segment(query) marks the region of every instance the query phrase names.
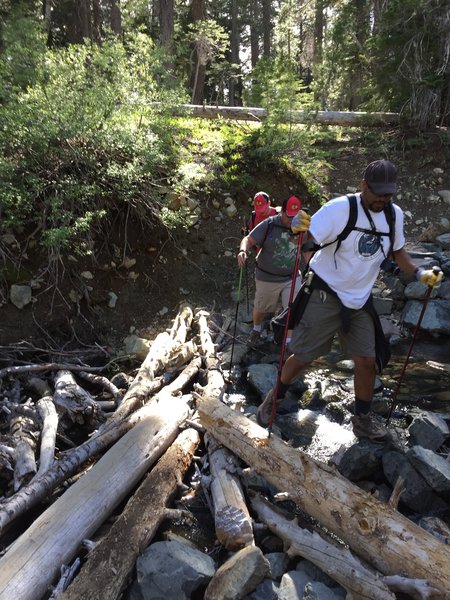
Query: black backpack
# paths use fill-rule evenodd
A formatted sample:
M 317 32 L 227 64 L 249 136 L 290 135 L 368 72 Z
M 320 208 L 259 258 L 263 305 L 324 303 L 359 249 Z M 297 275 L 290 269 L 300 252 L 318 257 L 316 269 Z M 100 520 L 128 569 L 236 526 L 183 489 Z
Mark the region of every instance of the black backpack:
M 342 242 L 347 238 L 351 231 L 360 231 L 374 234 L 380 236 L 387 235 L 389 236 L 390 244 L 387 256 L 391 254 L 393 247 L 395 235 L 395 209 L 390 201 L 384 209 L 385 216 L 389 227 L 389 233 L 385 234 L 380 232 L 373 232 L 370 230 L 357 227 L 356 226 L 358 211 L 357 200 L 356 196 L 352 194 L 353 195 L 347 195 L 349 202 L 349 217 L 347 223 L 344 228 L 334 241 L 320 245 L 309 240 L 302 246 L 302 250 L 313 252 L 331 245 L 337 242 L 334 254 L 338 251 Z
M 334 253 L 335 255 L 343 240 L 347 238 L 351 231 L 355 230 L 367 232 L 371 232 L 370 230 L 362 229 L 356 227 L 357 214 L 358 210 L 357 203 L 357 199 L 355 195 L 348 195 L 349 205 L 349 217 L 347 223 L 344 228 L 334 241 L 322 245 L 306 242 L 301 249 L 313 252 L 337 242 L 336 248 Z M 308 302 L 310 294 L 310 281 L 305 277 L 298 293 L 294 299 L 290 308 L 289 330 L 299 323 Z M 389 360 L 390 354 L 387 341 L 384 337 L 379 320 L 375 315 L 375 311 L 371 300 L 367 303 L 371 308 L 370 312 L 374 320 L 376 331 L 376 350 L 378 367 L 380 372 Z M 288 307 L 283 310 L 271 320 L 271 326 L 276 344 L 282 344 L 289 308 Z M 389 233 L 390 245 L 387 257 L 392 251 L 394 242 L 395 230 L 395 210 L 390 202 L 384 209 L 385 216 L 389 227 Z M 386 234 L 378 233 L 379 237 Z M 303 273 L 304 277 L 307 273 Z

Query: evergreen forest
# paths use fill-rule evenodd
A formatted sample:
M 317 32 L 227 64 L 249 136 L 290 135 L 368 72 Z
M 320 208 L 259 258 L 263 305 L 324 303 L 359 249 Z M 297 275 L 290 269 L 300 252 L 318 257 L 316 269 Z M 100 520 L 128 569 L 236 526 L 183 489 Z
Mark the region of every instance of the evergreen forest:
M 207 196 L 215 186 L 233 192 L 248 185 L 252 169 L 285 169 L 302 179 L 311 196 L 320 198 L 319 182 L 314 178 L 329 157 L 317 143 L 348 134 L 341 129 L 292 124 L 286 117 L 292 110 L 390 112 L 399 114 L 401 130 L 420 136 L 431 130 L 446 139 L 450 116 L 450 5 L 445 0 L 219 0 L 0 0 L 0 244 L 3 278 L 23 260 L 5 241 L 12 234 L 27 242 L 20 249 L 27 254 L 30 239 L 45 254 L 49 265 L 56 265 L 65 250 L 88 256 L 93 236 L 108 230 L 116 215 L 137 216 L 143 224 L 162 223 L 169 228 L 185 225 L 183 212 L 173 213 L 166 202 L 170 194 Z M 268 117 L 258 123 L 238 123 L 224 119 L 208 120 L 180 117 L 179 107 L 185 104 L 264 108 Z M 372 132 L 377 138 L 385 151 L 393 138 Z M 57 277 L 57 267 L 50 270 Z

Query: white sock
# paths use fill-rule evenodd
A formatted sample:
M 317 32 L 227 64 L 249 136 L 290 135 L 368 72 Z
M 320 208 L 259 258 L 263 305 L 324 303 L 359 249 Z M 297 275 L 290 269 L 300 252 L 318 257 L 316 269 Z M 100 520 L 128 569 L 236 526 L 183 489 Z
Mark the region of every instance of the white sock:
M 253 330 L 259 332 L 261 332 L 262 328 L 262 324 L 258 324 L 260 325 L 253 325 Z

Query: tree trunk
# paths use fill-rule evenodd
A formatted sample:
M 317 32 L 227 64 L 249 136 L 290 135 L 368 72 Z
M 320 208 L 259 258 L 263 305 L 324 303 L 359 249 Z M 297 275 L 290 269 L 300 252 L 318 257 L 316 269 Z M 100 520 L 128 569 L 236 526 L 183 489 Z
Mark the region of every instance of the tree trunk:
M 191 96 L 192 102 L 196 104 L 202 104 L 204 100 L 204 93 L 206 69 L 206 65 L 200 59 L 196 44 L 194 42 L 192 50 L 191 72 L 189 86 L 192 91 Z M 189 13 L 189 21 L 193 24 L 204 19 L 206 15 L 205 8 L 205 0 L 192 0 Z
M 115 600 L 119 598 L 134 567 L 135 562 L 139 555 L 148 545 L 167 514 L 166 508 L 177 490 L 191 462 L 199 441 L 199 434 L 190 428 L 179 435 L 176 440 L 144 480 L 108 533 L 88 555 L 87 560 L 80 573 L 59 600 L 79 600 L 84 597 L 93 600 Z
M 229 81 L 229 106 L 237 106 L 241 104 L 237 95 L 237 77 L 240 71 L 239 44 L 238 10 L 238 4 L 237 0 L 232 0 L 231 5 L 231 22 L 230 45 L 230 58 L 232 64 L 237 66 L 233 67 L 233 71 Z
M 299 450 L 289 446 L 274 435 L 268 437 L 268 432 L 215 399 L 206 398 L 198 401 L 201 423 L 209 432 L 281 491 L 287 490 L 291 499 L 323 526 L 344 541 L 351 549 L 385 575 L 401 574 L 408 577 L 425 579 L 442 594 L 442 598 L 450 598 L 450 548 L 399 513 L 348 481 L 333 469 L 314 460 Z
M 259 59 L 259 55 L 260 47 L 259 43 L 260 37 L 260 15 L 261 13 L 258 0 L 251 0 L 250 9 L 250 39 L 251 61 L 252 70 L 254 69 Z
M 271 0 L 262 0 L 263 30 L 263 56 L 266 58 L 270 58 L 271 54 L 272 21 L 271 18 L 272 9 L 272 5 Z
M 82 540 L 91 536 L 176 438 L 180 424 L 186 419 L 189 410 L 184 398 L 172 398 L 171 402 L 145 407 L 146 414 L 135 427 L 124 436 L 88 471 L 45 511 L 11 547 L 0 561 L 0 598 L 5 599 L 17 598 L 21 600 L 40 600 L 59 573 L 61 566 L 70 562 L 74 557 Z
M 159 12 L 160 34 L 160 44 L 170 58 L 173 54 L 174 17 L 174 0 L 159 0 Z M 170 70 L 173 67 L 171 59 L 168 62 L 167 66 Z
M 114 33 L 121 36 L 122 34 L 122 24 L 121 17 L 120 0 L 111 0 L 111 14 L 110 18 L 111 28 Z

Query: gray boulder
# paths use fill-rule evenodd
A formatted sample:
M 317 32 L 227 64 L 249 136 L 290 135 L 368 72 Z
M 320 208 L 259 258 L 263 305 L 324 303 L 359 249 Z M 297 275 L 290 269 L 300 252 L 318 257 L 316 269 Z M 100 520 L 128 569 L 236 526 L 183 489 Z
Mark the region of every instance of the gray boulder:
M 450 335 L 450 300 L 429 300 L 421 325 L 421 329 L 434 333 Z M 403 324 L 411 327 L 415 327 L 418 321 L 422 308 L 422 302 L 414 300 L 409 300 L 405 306 L 401 318 Z
M 376 473 L 382 469 L 383 446 L 366 440 L 362 440 L 348 448 L 340 460 L 338 468 L 339 472 L 345 477 L 351 481 L 356 481 L 364 479 L 369 479 Z
M 428 484 L 435 492 L 447 500 L 450 500 L 450 462 L 441 456 L 430 450 L 419 446 L 415 446 L 407 452 L 407 458 Z
M 446 507 L 446 503 L 438 496 L 414 467 L 405 455 L 399 452 L 391 451 L 384 454 L 382 459 L 384 475 L 393 488 L 399 477 L 403 478 L 405 490 L 400 497 L 400 502 L 415 512 L 424 513 Z
M 448 426 L 444 419 L 435 413 L 427 412 L 423 412 L 414 419 L 408 429 L 411 441 L 414 446 L 421 446 L 433 451 L 437 450 L 445 441 L 450 436 L 450 431 Z
M 202 586 L 206 586 L 215 572 L 215 564 L 213 559 L 190 544 L 178 541 L 162 541 L 151 544 L 138 559 L 136 565 L 137 573 L 135 597 L 144 600 L 190 600 L 192 593 Z

